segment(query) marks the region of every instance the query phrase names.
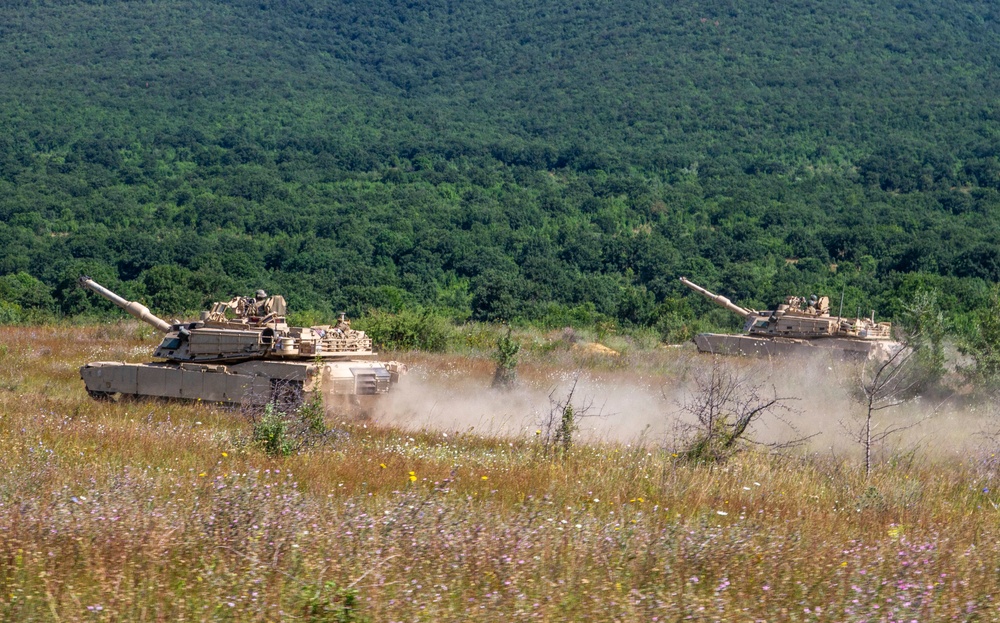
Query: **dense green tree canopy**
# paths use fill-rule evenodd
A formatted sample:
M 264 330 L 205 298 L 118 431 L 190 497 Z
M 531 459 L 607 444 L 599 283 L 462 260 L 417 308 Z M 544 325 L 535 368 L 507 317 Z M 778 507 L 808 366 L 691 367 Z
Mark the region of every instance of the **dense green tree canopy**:
M 899 316 L 913 291 L 936 289 L 944 312 L 969 318 L 989 303 L 990 283 L 1000 281 L 1000 105 L 1000 7 L 982 0 L 786 2 L 513 1 L 179 0 L 20 0 L 0 6 L 0 296 L 4 319 L 107 311 L 106 305 L 77 291 L 74 278 L 83 272 L 169 316 L 260 287 L 285 293 L 292 308 L 330 314 L 340 311 L 434 309 L 453 317 L 563 324 L 611 320 L 626 325 L 657 326 L 674 339 L 697 317 L 721 324 L 736 322 L 686 294 L 675 278 L 684 275 L 749 306 L 767 307 L 786 294 L 820 291 L 845 302 L 845 309 Z

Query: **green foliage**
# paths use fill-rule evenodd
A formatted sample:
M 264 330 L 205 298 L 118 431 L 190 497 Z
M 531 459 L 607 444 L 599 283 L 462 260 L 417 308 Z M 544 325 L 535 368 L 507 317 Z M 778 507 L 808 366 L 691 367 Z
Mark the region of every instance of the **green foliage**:
M 677 343 L 693 339 L 696 332 L 697 323 L 693 311 L 685 299 L 671 297 L 665 301 L 657 308 L 655 326 L 660 335 L 663 342 L 672 343 Z
M 290 311 L 287 315 L 286 320 L 289 325 L 308 327 L 322 325 L 332 325 L 336 324 L 336 319 L 325 313 L 309 309 L 311 310 L 300 310 Z
M 944 341 L 947 333 L 947 329 L 943 314 L 938 303 L 939 293 L 935 290 L 917 292 L 904 314 L 902 324 L 903 342 L 914 351 L 908 363 L 912 367 L 913 389 L 916 393 L 920 393 L 940 382 L 946 371 L 945 364 Z
M 516 368 L 518 364 L 518 355 L 521 346 L 519 342 L 512 337 L 511 328 L 508 326 L 506 334 L 500 336 L 496 342 L 496 348 L 491 358 L 496 362 L 496 366 L 491 387 L 505 389 L 512 389 L 516 383 Z
M 50 320 L 56 307 L 51 288 L 32 276 L 24 272 L 0 276 L 0 325 L 9 325 Z
M 555 390 L 549 397 L 550 407 L 548 412 L 539 422 L 539 428 L 536 432 L 539 448 L 543 456 L 567 460 L 574 446 L 575 436 L 580 427 L 580 422 L 583 418 L 602 415 L 592 412 L 593 402 L 587 399 L 580 404 L 575 400 L 578 378 L 573 383 L 564 397 L 560 399 L 555 398 Z
M 366 331 L 377 347 L 397 351 L 410 350 L 443 351 L 448 344 L 452 329 L 447 319 L 428 310 L 408 310 L 392 313 L 372 309 L 369 313 L 355 322 L 355 327 Z
M 293 453 L 295 448 L 293 441 L 288 437 L 288 425 L 286 421 L 286 414 L 278 410 L 273 403 L 269 403 L 264 406 L 263 414 L 253 423 L 252 439 L 254 444 L 258 446 L 266 453 L 271 456 L 287 456 Z
M 567 402 L 561 410 L 559 426 L 555 438 L 555 443 L 559 446 L 561 451 L 564 456 L 571 450 L 573 442 L 573 436 L 577 425 L 573 405 Z
M 21 307 L 15 303 L 0 300 L 0 325 L 15 325 L 21 323 L 23 320 L 23 312 Z
M 536 313 L 532 319 L 532 324 L 545 328 L 573 327 L 578 328 L 592 327 L 602 323 L 608 323 L 611 319 L 605 314 L 598 312 L 593 302 L 587 302 L 571 306 L 566 304 L 554 303 L 538 306 Z
M 321 623 L 359 623 L 368 619 L 358 616 L 358 591 L 351 587 L 341 587 L 330 581 L 315 585 L 308 585 L 303 587 L 300 595 L 301 605 L 301 618 L 306 621 Z
M 253 444 L 272 457 L 288 456 L 308 447 L 319 444 L 326 440 L 329 433 L 324 420 L 324 410 L 321 398 L 316 396 L 285 411 L 275 402 L 266 403 L 261 409 L 249 409 L 248 415 L 252 428 L 251 438 Z
M 734 452 L 733 444 L 739 439 L 733 436 L 732 430 L 733 426 L 728 414 L 722 414 L 688 443 L 681 454 L 684 460 L 697 464 L 721 462 L 729 458 Z
M 193 314 L 203 308 L 202 303 L 204 294 L 198 290 L 199 286 L 196 282 L 192 271 L 184 267 L 172 265 L 158 265 L 144 271 L 141 278 L 147 298 L 150 307 L 172 317 L 182 315 L 186 313 Z
M 1000 388 L 1000 286 L 993 286 L 988 307 L 979 311 L 976 318 L 977 322 L 965 337 L 961 349 L 963 353 L 970 356 L 974 362 L 974 366 L 966 371 L 970 379 L 977 384 L 994 391 Z
M 471 0 L 458 10 L 438 4 L 333 1 L 317 9 L 298 2 L 106 2 L 16 2 L 0 7 L 0 23 L 17 36 L 0 36 L 0 293 L 4 322 L 25 322 L 55 314 L 117 316 L 120 311 L 79 291 L 74 281 L 82 272 L 167 316 L 198 311 L 207 303 L 264 288 L 287 297 L 293 318 L 331 318 L 342 309 L 357 319 L 370 309 L 407 318 L 386 323 L 386 339 L 423 348 L 411 329 L 422 321 L 428 308 L 449 319 L 565 326 L 655 327 L 665 341 L 684 341 L 703 328 L 737 329 L 740 321 L 687 294 L 675 281 L 682 274 L 746 306 L 770 307 L 787 294 L 843 294 L 846 313 L 871 310 L 899 320 L 918 280 L 939 288 L 944 313 L 968 320 L 987 300 L 975 293 L 1000 280 L 1000 154 L 993 144 L 1000 118 L 991 105 L 997 90 L 995 8 L 982 0 L 896 3 L 840 0 L 820 13 L 805 5 L 729 6 L 638 2 L 528 5 Z
M 453 341 L 458 349 L 476 352 L 487 352 L 495 349 L 497 340 L 505 328 L 495 324 L 470 322 L 456 328 Z
M 324 419 L 324 410 L 321 398 L 317 396 L 299 405 L 296 416 L 304 426 L 303 434 L 308 436 L 308 439 L 315 439 L 326 435 L 328 431 Z
M 55 304 L 50 288 L 38 279 L 24 272 L 20 272 L 0 277 L 0 300 L 22 308 L 28 308 L 43 311 L 53 311 Z

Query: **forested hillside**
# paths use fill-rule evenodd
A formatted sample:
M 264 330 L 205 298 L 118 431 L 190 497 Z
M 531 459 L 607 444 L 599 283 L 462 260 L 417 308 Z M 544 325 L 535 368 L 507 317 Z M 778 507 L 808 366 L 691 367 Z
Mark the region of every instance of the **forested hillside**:
M 423 2 L 320 0 L 20 0 L 0 6 L 0 323 L 108 311 L 74 284 L 83 272 L 170 317 L 260 287 L 285 294 L 292 308 L 323 313 L 423 308 L 458 319 L 513 320 L 556 326 L 611 321 L 623 326 L 658 326 L 665 339 L 683 339 L 697 318 L 720 325 L 734 321 L 683 291 L 681 275 L 761 309 L 787 293 L 844 295 L 845 309 L 896 317 L 916 290 L 937 288 L 945 310 L 960 320 L 983 306 L 1000 274 L 1000 6 L 981 0 L 799 2 L 598 0 L 428 0 Z

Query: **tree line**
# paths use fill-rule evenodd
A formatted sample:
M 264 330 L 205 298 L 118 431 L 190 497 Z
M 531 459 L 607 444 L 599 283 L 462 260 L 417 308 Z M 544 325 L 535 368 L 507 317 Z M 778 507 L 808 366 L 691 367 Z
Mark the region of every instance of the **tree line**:
M 737 329 L 739 320 L 688 295 L 676 280 L 682 275 L 749 307 L 768 308 L 789 294 L 843 297 L 845 310 L 897 320 L 916 292 L 935 291 L 957 331 L 971 335 L 999 277 L 1000 159 L 994 143 L 1000 116 L 995 110 L 996 7 L 985 2 L 836 3 L 819 13 L 806 3 L 650 3 L 454 2 L 403 3 L 184 1 L 150 2 L 50 0 L 7 4 L 0 15 L 0 322 L 111 314 L 109 306 L 78 291 L 74 280 L 83 273 L 167 316 L 182 316 L 214 300 L 263 288 L 286 295 L 292 309 L 322 317 L 372 311 L 430 313 L 450 321 L 479 320 L 554 326 L 610 325 L 657 330 L 664 341 L 681 341 L 700 329 Z

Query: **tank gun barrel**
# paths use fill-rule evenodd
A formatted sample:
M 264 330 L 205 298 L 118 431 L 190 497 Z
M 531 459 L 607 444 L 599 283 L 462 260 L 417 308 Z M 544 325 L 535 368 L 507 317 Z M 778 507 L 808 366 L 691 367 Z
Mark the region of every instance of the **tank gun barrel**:
M 725 296 L 715 294 L 706 289 L 699 286 L 686 279 L 684 276 L 679 279 L 684 285 L 720 306 L 725 308 L 743 317 L 747 317 L 753 313 L 752 311 L 741 307 L 735 304 Z
M 81 286 L 101 296 L 110 301 L 134 317 L 154 327 L 160 331 L 166 333 L 171 330 L 171 325 L 162 319 L 151 313 L 147 307 L 137 302 L 130 302 L 92 280 L 86 276 L 81 276 L 78 281 Z

